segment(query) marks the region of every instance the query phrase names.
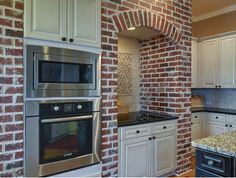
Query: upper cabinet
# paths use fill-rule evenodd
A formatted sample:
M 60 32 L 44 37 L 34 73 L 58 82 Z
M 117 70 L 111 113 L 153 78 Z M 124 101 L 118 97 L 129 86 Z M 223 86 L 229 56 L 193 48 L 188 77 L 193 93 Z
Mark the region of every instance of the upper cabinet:
M 199 87 L 208 88 L 235 88 L 236 86 L 236 37 L 234 34 L 233 36 L 229 36 L 211 39 L 200 42 L 201 48 L 200 53 L 199 51 L 200 57 L 196 60 L 201 64 L 197 66 L 199 66 L 199 70 L 198 70 L 201 75 L 201 81 L 197 80 L 200 84 Z M 192 65 L 196 65 L 194 61 L 193 61 Z M 193 50 L 192 55 L 194 55 L 194 49 L 191 50 Z M 191 86 L 195 88 L 195 85 Z
M 25 37 L 37 39 L 48 40 L 58 42 L 95 47 L 100 48 L 101 42 L 101 0 L 37 0 L 26 0 L 25 5 Z
M 219 41 L 219 69 L 218 67 L 219 73 L 219 78 L 218 85 L 224 88 L 232 88 L 236 86 L 236 57 L 235 52 L 236 54 L 236 48 L 235 46 L 236 40 L 235 36 L 231 36 L 233 37 L 228 37 L 220 38 Z
M 202 81 L 203 87 L 208 88 L 215 87 L 217 82 L 217 67 L 218 49 L 218 40 L 216 39 L 212 39 L 214 40 L 203 41 L 201 47 L 202 45 L 202 76 Z
M 198 49 L 198 45 L 197 41 L 192 41 L 191 54 L 192 52 L 191 72 L 192 76 L 191 74 L 192 78 L 191 76 L 191 84 L 192 88 L 196 88 L 198 84 L 198 76 L 197 78 L 198 72 L 198 64 L 197 55 Z

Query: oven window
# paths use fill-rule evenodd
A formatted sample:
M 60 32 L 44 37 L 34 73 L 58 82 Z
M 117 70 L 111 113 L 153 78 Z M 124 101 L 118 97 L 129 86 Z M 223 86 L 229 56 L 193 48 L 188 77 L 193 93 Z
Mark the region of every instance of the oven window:
M 91 64 L 87 64 L 69 63 L 53 62 L 49 61 L 45 61 L 39 60 L 39 83 L 76 83 L 80 84 L 87 83 L 92 83 L 93 81 L 93 65 Z
M 92 118 L 90 119 L 75 121 L 64 122 L 52 123 L 42 123 L 40 130 L 40 163 L 45 163 L 62 160 L 92 153 Z

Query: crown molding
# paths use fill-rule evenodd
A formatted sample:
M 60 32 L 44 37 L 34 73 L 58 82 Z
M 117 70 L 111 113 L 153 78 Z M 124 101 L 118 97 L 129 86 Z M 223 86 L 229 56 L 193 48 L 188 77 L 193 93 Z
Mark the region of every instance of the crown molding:
M 218 10 L 203 14 L 204 15 L 197 16 L 193 16 L 192 18 L 192 22 L 196 22 L 207 19 L 220 15 L 231 12 L 236 10 L 236 4 L 229 6 Z

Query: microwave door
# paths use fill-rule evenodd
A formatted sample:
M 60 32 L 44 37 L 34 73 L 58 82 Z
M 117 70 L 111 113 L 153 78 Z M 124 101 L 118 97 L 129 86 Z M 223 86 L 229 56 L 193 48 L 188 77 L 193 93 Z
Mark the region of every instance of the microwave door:
M 96 67 L 95 60 L 87 60 L 81 58 L 75 61 L 75 57 L 70 57 L 54 56 L 39 54 L 35 54 L 34 63 L 34 89 L 43 90 L 51 90 L 49 89 L 58 90 L 96 90 L 96 78 L 95 80 L 96 72 Z

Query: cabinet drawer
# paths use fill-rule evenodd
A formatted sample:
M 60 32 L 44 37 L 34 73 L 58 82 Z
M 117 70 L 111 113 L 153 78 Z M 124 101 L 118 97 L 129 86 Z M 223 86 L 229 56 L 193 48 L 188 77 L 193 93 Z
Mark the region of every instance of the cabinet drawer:
M 120 129 L 120 138 L 121 136 L 120 140 L 129 139 L 138 137 L 147 136 L 151 134 L 151 126 L 149 125 L 138 125 L 140 126 L 136 126 L 124 127 Z
M 231 115 L 230 118 L 230 123 L 235 123 L 236 125 L 236 115 Z
M 207 114 L 207 119 L 213 121 L 226 122 L 227 116 L 222 114 L 208 113 Z
M 220 177 L 220 176 L 207 171 L 199 168 L 196 168 L 196 175 L 194 176 L 199 177 Z
M 231 170 L 233 161 L 231 157 L 208 151 L 199 149 L 197 149 L 196 152 L 196 156 L 197 160 L 196 161 L 196 165 L 197 167 L 213 173 L 218 175 L 225 176 L 232 176 Z
M 175 124 L 173 122 L 169 121 L 170 122 L 159 122 L 154 125 L 153 124 L 152 134 L 156 134 L 161 133 L 172 131 L 175 129 Z

